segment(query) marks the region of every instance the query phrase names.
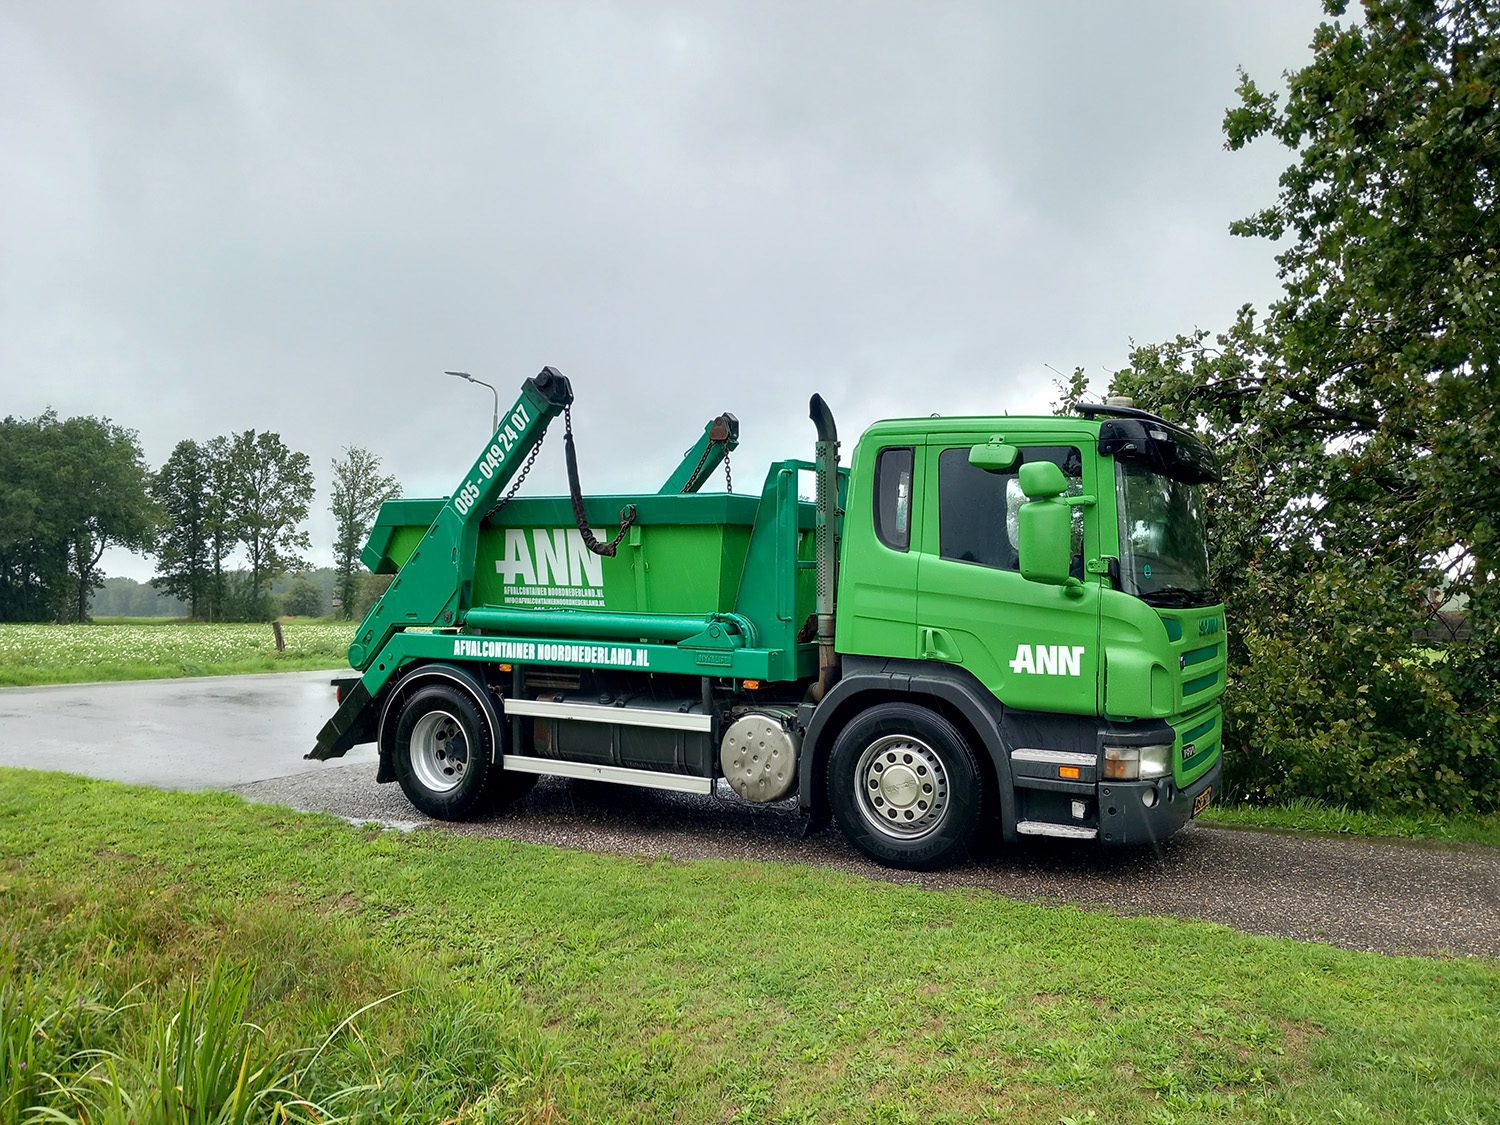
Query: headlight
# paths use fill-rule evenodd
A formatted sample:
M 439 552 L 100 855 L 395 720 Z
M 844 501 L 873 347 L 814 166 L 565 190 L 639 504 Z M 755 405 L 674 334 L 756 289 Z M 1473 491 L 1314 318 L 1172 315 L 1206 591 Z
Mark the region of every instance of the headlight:
M 1171 771 L 1171 743 L 1137 747 L 1105 747 L 1103 777 L 1112 780 L 1135 780 L 1167 776 Z

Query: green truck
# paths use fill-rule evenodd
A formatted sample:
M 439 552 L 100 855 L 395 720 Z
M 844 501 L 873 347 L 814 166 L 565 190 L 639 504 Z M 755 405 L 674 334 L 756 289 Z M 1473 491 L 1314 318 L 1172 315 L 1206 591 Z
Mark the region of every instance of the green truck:
M 817 437 L 813 459 L 772 463 L 759 495 L 699 491 L 738 443 L 738 422 L 728 413 L 712 420 L 658 493 L 585 497 L 577 477 L 569 379 L 551 367 L 529 380 L 452 496 L 386 502 L 361 556 L 370 570 L 395 577 L 359 626 L 348 657 L 360 676 L 335 680 L 339 704 L 308 757 L 327 760 L 370 741 L 379 747 L 378 782 L 398 781 L 413 806 L 436 819 L 470 818 L 522 797 L 541 774 L 709 795 L 721 781 L 747 802 L 793 801 L 814 828 L 833 818 L 858 849 L 885 865 L 925 869 L 953 862 L 981 838 L 1048 836 L 1126 846 L 1160 841 L 1205 807 L 1219 785 L 1226 648 L 1223 609 L 1208 577 L 1202 486 L 1216 475 L 1212 455 L 1192 434 L 1121 401 L 1080 406 L 1075 417 L 898 418 L 870 426 L 844 469 L 833 415 L 818 395 L 810 401 Z M 534 497 L 517 493 L 550 423 L 563 414 L 570 496 Z

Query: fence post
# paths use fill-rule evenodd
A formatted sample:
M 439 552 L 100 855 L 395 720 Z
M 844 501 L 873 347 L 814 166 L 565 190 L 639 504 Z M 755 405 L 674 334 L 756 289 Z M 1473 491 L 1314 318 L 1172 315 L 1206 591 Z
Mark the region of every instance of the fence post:
M 280 652 L 285 652 L 285 642 L 282 625 L 280 619 L 276 619 L 271 622 L 277 651 Z

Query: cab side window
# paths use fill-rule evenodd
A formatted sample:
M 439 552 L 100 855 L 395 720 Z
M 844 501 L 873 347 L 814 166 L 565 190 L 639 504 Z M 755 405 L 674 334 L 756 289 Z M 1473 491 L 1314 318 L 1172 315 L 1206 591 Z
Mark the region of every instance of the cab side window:
M 906 552 L 910 545 L 914 448 L 908 447 L 889 447 L 880 451 L 876 462 L 874 485 L 875 501 L 874 524 L 877 537 L 886 546 L 897 551 Z
M 939 456 L 939 541 L 941 558 L 1014 571 L 1020 567 L 1015 547 L 1019 507 L 1027 501 L 1020 488 L 1017 474 L 1021 465 L 1046 460 L 1059 465 L 1068 481 L 1070 496 L 1082 493 L 1082 461 L 1078 448 L 1066 446 L 1024 447 L 1014 469 L 1004 473 L 990 472 L 968 464 L 968 446 L 943 450 Z M 1075 574 L 1082 574 L 1083 510 L 1073 509 L 1073 546 Z

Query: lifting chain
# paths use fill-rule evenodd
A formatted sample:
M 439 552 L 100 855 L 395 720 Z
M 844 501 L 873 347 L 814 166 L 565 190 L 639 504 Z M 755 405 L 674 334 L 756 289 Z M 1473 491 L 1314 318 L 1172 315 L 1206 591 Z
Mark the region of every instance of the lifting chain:
M 572 504 L 578 528 L 584 542 L 593 553 L 613 558 L 621 541 L 636 517 L 635 505 L 627 505 L 621 512 L 619 530 L 609 543 L 601 544 L 588 524 L 578 476 L 570 406 L 564 408 L 566 456 Z M 509 490 L 485 515 L 482 522 L 487 525 L 514 499 L 537 460 L 545 437 L 545 432 L 539 437 Z M 715 444 L 725 444 L 723 460 L 727 492 L 733 493 L 731 461 L 726 428 L 724 437 L 711 437 L 683 490 L 687 494 L 697 481 L 710 451 Z
M 682 495 L 692 491 L 696 483 L 714 443 L 710 440 L 705 446 L 698 462 L 681 490 Z
M 619 545 L 636 517 L 636 505 L 627 505 L 621 510 L 619 531 L 609 543 L 601 545 L 588 523 L 578 472 L 571 418 L 571 403 L 564 409 L 565 427 L 564 440 L 571 499 L 576 522 L 583 541 L 590 551 L 600 556 L 615 557 Z
M 510 489 L 485 515 L 481 522 L 487 526 L 493 518 L 515 497 L 533 466 L 540 452 L 545 436 L 545 431 L 538 438 Z
M 710 432 L 710 439 L 705 445 L 699 460 L 681 491 L 684 495 L 693 491 L 699 482 L 699 475 L 702 471 L 710 452 L 715 445 L 724 445 L 723 461 L 726 481 L 726 488 L 729 493 L 733 493 L 730 459 L 730 450 L 728 444 L 729 426 L 717 418 Z

